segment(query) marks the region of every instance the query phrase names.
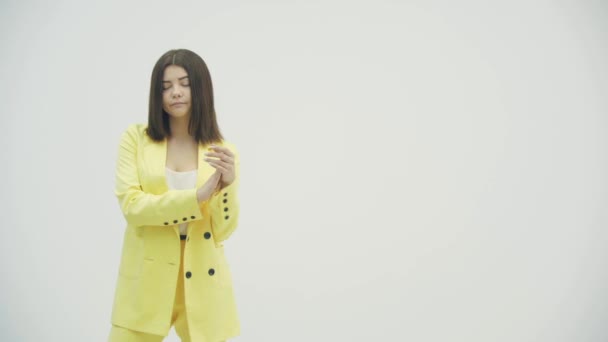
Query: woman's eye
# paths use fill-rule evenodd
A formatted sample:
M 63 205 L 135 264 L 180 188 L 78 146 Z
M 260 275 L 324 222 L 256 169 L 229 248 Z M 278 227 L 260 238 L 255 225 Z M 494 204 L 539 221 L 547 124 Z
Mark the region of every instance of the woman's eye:
M 167 90 L 171 88 L 172 87 L 164 87 L 163 90 Z M 189 88 L 190 84 L 189 83 L 187 84 L 182 84 L 182 86 L 188 86 Z

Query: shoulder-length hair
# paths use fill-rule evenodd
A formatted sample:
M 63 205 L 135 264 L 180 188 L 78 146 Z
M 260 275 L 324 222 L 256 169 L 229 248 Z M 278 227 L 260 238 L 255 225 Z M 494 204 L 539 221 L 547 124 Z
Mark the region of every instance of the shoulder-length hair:
M 156 63 L 152 71 L 150 87 L 149 107 L 148 126 L 145 133 L 154 141 L 161 141 L 171 136 L 169 121 L 169 115 L 164 111 L 162 103 L 163 99 L 163 76 L 165 68 L 170 65 L 177 65 L 183 67 L 188 74 L 191 93 L 191 114 L 188 127 L 189 132 L 199 144 L 216 143 L 224 140 L 218 125 L 214 105 L 213 90 L 211 76 L 206 64 L 200 56 L 188 49 L 174 49 L 163 54 Z

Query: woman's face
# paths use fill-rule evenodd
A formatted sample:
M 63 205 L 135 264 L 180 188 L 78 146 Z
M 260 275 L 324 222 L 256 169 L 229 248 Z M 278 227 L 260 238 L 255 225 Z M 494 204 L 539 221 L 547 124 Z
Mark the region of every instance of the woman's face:
M 165 68 L 163 76 L 163 108 L 171 117 L 182 117 L 189 116 L 191 112 L 191 98 L 190 83 L 187 72 L 183 67 L 175 65 L 170 65 Z

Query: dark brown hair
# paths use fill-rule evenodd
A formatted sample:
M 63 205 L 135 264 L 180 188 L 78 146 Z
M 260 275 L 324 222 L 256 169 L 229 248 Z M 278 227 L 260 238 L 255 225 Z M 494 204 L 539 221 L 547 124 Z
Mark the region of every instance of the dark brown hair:
M 200 56 L 188 49 L 175 49 L 167 52 L 161 56 L 154 66 L 151 77 L 149 104 L 148 126 L 146 130 L 147 135 L 154 141 L 160 141 L 171 136 L 169 121 L 169 115 L 164 110 L 162 104 L 163 99 L 162 95 L 163 87 L 162 80 L 165 68 L 170 65 L 182 66 L 188 74 L 191 93 L 191 113 L 188 130 L 199 144 L 216 143 L 224 139 L 218 126 L 215 112 L 211 77 L 206 64 Z

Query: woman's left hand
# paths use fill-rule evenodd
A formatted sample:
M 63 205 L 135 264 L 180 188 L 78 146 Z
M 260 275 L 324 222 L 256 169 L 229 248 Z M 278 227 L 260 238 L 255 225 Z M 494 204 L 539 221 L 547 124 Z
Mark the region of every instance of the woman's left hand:
M 206 152 L 204 160 L 208 162 L 212 166 L 222 173 L 221 178 L 222 188 L 232 183 L 236 177 L 234 165 L 234 154 L 227 148 L 223 146 L 212 145 L 208 148 L 213 152 Z M 216 157 L 220 159 L 211 159 L 208 157 Z

